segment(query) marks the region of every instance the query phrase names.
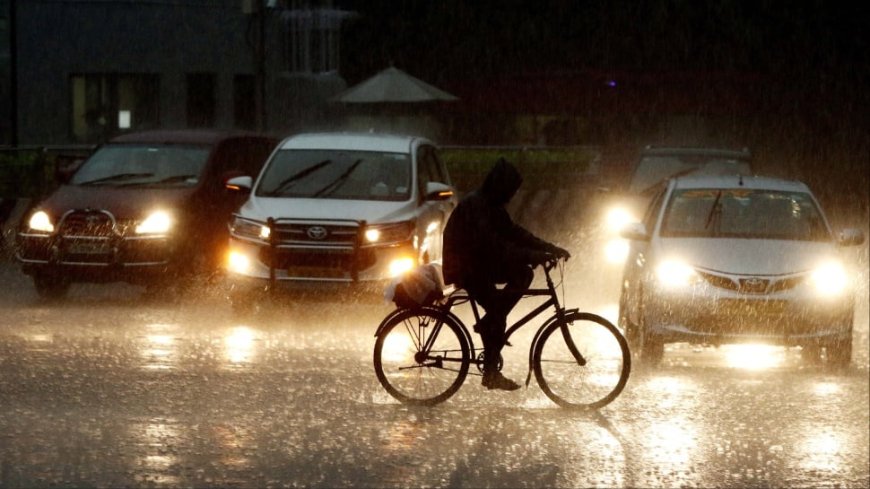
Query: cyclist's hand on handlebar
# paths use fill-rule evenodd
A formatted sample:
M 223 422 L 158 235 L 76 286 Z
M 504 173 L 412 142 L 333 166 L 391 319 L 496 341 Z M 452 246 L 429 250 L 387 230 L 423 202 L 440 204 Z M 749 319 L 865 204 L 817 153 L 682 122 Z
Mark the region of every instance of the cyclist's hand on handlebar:
M 552 253 L 555 257 L 557 259 L 564 259 L 566 262 L 571 256 L 571 254 L 566 249 L 556 246 L 554 246 Z

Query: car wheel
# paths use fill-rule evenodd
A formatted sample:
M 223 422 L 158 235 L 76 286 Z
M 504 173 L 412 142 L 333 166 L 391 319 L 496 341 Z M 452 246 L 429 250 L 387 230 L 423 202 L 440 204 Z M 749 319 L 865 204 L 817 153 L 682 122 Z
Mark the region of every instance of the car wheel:
M 812 365 L 817 364 L 821 361 L 821 347 L 817 344 L 806 344 L 801 346 L 801 360 L 805 363 Z
M 631 349 L 639 348 L 638 326 L 629 319 L 628 312 L 628 301 L 626 287 L 623 286 L 622 291 L 620 296 L 619 307 L 618 325 L 622 330 Z
M 641 362 L 650 366 L 657 366 L 661 361 L 663 357 L 664 343 L 661 339 L 649 333 L 647 326 L 647 322 L 642 298 L 639 309 L 639 319 L 641 324 L 638 326 L 637 343 L 638 357 Z
M 850 333 L 846 339 L 834 341 L 826 345 L 825 349 L 828 366 L 829 365 L 836 368 L 847 368 L 851 361 L 852 351 L 852 325 L 850 324 L 848 328 L 849 332 Z
M 663 358 L 664 347 L 664 343 L 659 339 L 645 331 L 642 331 L 639 352 L 639 357 L 641 361 L 649 365 L 654 366 L 658 365 Z
M 33 276 L 33 280 L 36 291 L 40 298 L 48 300 L 54 300 L 63 298 L 67 293 L 71 284 L 69 280 L 64 278 L 53 275 L 45 275 L 39 274 Z
M 227 295 L 233 314 L 239 317 L 246 316 L 250 316 L 256 314 L 260 308 L 260 302 L 263 298 L 261 292 L 263 291 L 241 290 L 232 288 Z

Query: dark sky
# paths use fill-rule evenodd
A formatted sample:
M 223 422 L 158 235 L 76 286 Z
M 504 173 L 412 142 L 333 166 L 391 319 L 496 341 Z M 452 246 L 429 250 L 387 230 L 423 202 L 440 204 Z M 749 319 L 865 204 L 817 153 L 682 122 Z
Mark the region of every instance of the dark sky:
M 547 0 L 528 2 L 512 0 L 447 0 L 430 2 L 374 0 L 337 2 L 342 7 L 362 14 L 345 29 L 342 71 L 352 84 L 391 64 L 435 83 L 462 77 L 488 77 L 515 73 L 604 69 L 650 72 L 679 71 L 731 71 L 770 74 L 813 83 L 832 77 L 855 89 L 855 84 L 867 85 L 869 10 L 859 2 L 818 1 L 802 2 L 745 1 L 727 0 L 712 2 L 687 0 L 593 1 Z

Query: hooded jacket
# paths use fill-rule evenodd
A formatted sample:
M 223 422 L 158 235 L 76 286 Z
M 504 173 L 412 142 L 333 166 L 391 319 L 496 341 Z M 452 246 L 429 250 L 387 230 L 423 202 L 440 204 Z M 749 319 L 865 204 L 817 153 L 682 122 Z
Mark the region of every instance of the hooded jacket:
M 464 197 L 451 215 L 445 228 L 443 242 L 443 271 L 446 284 L 454 283 L 461 287 L 472 277 L 497 283 L 500 270 L 509 264 L 536 264 L 544 261 L 549 254 L 558 250 L 555 246 L 540 239 L 512 221 L 506 207 L 521 185 L 522 177 L 514 166 L 500 158 L 487 175 L 481 187 Z

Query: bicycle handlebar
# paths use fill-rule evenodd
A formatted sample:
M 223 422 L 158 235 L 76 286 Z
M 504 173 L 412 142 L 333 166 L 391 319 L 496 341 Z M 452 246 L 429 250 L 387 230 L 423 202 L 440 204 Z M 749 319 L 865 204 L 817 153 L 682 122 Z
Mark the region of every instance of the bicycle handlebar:
M 543 269 L 548 272 L 557 266 L 560 260 L 564 260 L 564 258 L 554 255 L 552 255 L 539 265 L 543 268 Z

